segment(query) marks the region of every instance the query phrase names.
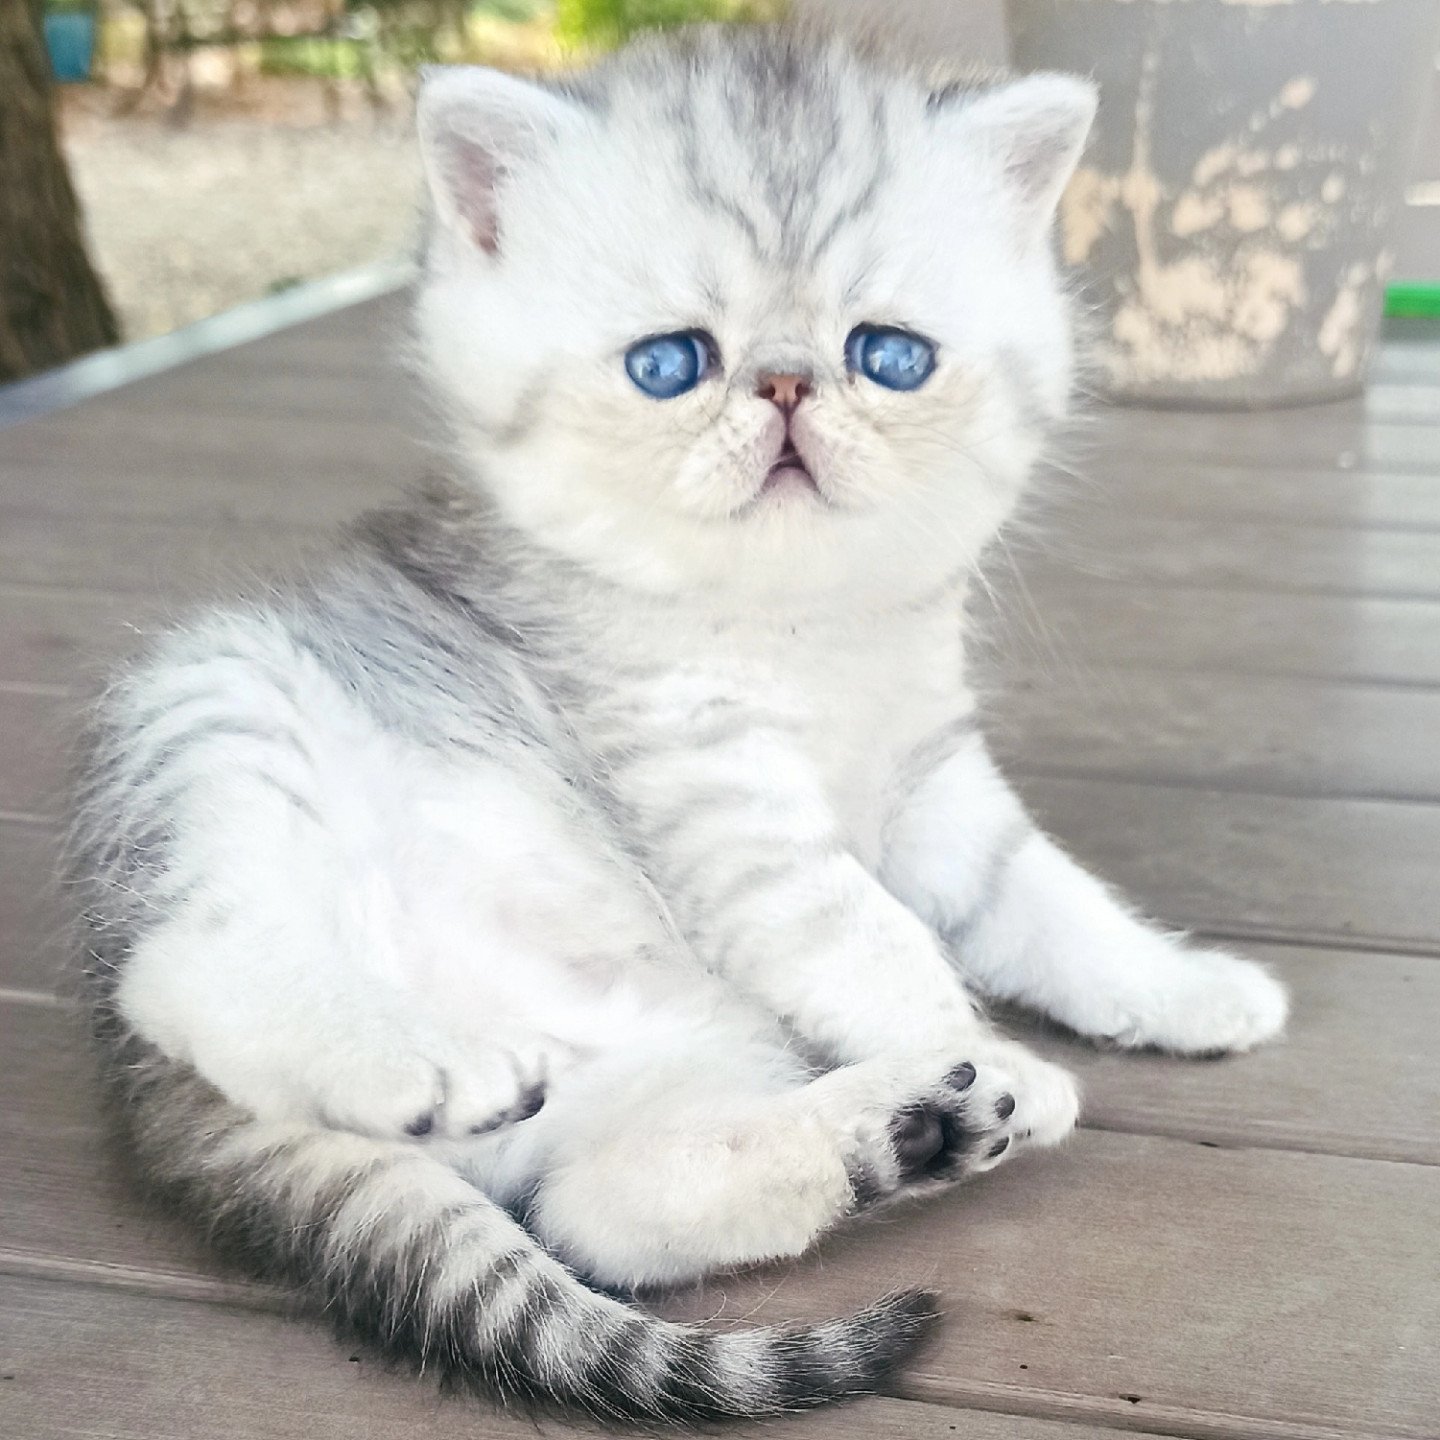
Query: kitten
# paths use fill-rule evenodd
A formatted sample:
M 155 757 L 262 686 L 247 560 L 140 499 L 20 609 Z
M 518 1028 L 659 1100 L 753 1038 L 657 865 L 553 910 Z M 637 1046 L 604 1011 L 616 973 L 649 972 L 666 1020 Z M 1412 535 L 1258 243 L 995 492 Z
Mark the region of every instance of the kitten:
M 261 601 L 216 609 L 166 637 L 104 700 L 72 843 L 97 1029 L 143 1165 L 222 1245 L 258 1273 L 298 1284 L 348 1331 L 480 1392 L 612 1417 L 684 1422 L 760 1414 L 875 1389 L 930 1325 L 933 1298 L 907 1291 L 830 1325 L 717 1334 L 651 1319 L 615 1294 L 801 1253 L 846 1216 L 1060 1141 L 1077 1118 L 1072 1078 L 989 1028 L 970 992 L 1020 1002 L 1087 1036 L 1184 1053 L 1243 1050 L 1283 1027 L 1284 992 L 1255 964 L 1186 946 L 1137 919 L 1034 827 L 988 758 L 964 676 L 965 587 L 1068 398 L 1072 346 L 1047 232 L 1093 113 L 1091 87 L 1060 75 L 933 86 L 899 63 L 787 32 L 705 30 L 641 43 L 571 79 L 531 83 L 473 68 L 432 73 L 418 107 L 434 212 L 416 308 L 417 353 L 453 436 L 453 474 L 407 505 L 364 521 L 326 572 Z

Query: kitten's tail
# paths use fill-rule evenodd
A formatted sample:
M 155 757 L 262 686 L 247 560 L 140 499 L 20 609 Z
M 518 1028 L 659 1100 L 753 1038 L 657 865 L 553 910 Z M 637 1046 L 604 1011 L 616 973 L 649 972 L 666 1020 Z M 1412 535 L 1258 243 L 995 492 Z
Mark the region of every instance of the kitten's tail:
M 342 1329 L 390 1357 L 438 1374 L 443 1382 L 501 1401 L 619 1421 L 690 1423 L 766 1415 L 871 1392 L 910 1356 L 936 1318 L 935 1297 L 919 1290 L 892 1294 L 850 1317 L 801 1328 L 717 1332 L 661 1320 L 587 1288 L 505 1212 L 413 1142 L 390 1142 L 321 1128 L 257 1123 L 188 1070 L 156 1057 L 129 1055 L 117 1069 L 138 1153 L 152 1178 L 191 1214 L 209 1217 L 215 1242 L 254 1273 L 297 1286 Z

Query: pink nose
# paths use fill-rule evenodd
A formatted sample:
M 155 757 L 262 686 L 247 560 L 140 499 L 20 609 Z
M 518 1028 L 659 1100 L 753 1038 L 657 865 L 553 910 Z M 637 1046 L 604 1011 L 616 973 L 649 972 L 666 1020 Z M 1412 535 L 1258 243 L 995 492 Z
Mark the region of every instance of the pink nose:
M 771 401 L 788 416 L 812 390 L 811 382 L 807 377 L 796 374 L 765 374 L 758 379 L 755 393 L 757 397 Z

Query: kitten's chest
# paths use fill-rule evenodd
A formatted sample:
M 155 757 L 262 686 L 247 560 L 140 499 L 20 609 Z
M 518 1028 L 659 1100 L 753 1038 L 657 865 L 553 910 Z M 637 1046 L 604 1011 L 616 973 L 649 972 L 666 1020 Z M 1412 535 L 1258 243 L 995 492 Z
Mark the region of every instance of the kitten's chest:
M 803 721 L 799 735 L 807 758 L 813 764 L 853 850 L 871 869 L 879 864 L 882 829 L 897 799 L 896 784 L 905 760 L 926 736 L 945 723 L 964 702 L 958 625 L 950 622 L 930 625 L 897 626 L 851 647 L 815 648 L 796 658 L 789 673 Z
M 706 791 L 729 773 L 737 751 L 778 764 L 775 801 L 784 804 L 787 780 L 794 779 L 798 793 L 817 783 L 851 850 L 872 867 L 878 865 L 882 827 L 894 804 L 897 772 L 918 744 L 965 706 L 959 617 L 953 605 L 934 612 L 854 625 L 742 627 L 722 624 L 705 633 L 658 624 L 614 671 L 613 706 L 603 726 L 609 741 L 597 747 L 612 754 L 660 752 L 671 770 Z M 623 677 L 640 676 L 632 689 Z

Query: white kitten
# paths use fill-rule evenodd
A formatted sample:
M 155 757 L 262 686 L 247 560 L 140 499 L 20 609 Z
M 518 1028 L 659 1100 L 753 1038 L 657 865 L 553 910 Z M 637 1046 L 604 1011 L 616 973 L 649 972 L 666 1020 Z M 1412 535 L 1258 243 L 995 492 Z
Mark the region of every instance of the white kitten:
M 260 603 L 211 613 L 171 636 L 106 698 L 72 847 L 98 1024 L 147 1169 L 248 1265 L 298 1283 L 348 1330 L 478 1390 L 620 1417 L 687 1420 L 761 1413 L 870 1389 L 906 1355 L 934 1312 L 930 1296 L 910 1291 L 829 1326 L 720 1335 L 659 1322 L 582 1282 L 629 1289 L 800 1253 L 846 1215 L 1063 1138 L 1077 1115 L 1071 1077 L 990 1030 L 966 989 L 1022 1002 L 1089 1036 L 1189 1053 L 1246 1048 L 1282 1028 L 1284 993 L 1254 964 L 1185 947 L 1135 918 L 1034 828 L 986 756 L 963 671 L 964 588 L 1067 399 L 1072 354 L 1047 231 L 1094 109 L 1088 86 L 1056 75 L 930 88 L 902 66 L 785 32 L 703 32 L 639 45 L 570 81 L 531 84 L 475 69 L 434 73 L 419 108 L 435 211 L 417 309 L 418 355 L 453 428 L 454 477 L 362 527 L 325 576 Z

